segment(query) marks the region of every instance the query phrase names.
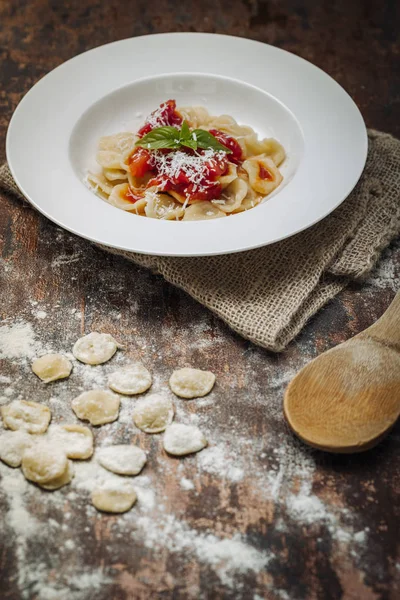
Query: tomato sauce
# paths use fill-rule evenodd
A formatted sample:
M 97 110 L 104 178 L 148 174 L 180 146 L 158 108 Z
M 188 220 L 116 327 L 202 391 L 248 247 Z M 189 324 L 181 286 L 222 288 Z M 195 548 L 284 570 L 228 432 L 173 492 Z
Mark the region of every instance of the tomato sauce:
M 231 154 L 229 154 L 229 160 L 234 163 L 239 164 L 243 160 L 242 149 L 240 145 L 236 139 L 220 131 L 215 129 L 211 129 L 210 132 L 219 142 L 230 150 L 231 150 Z
M 273 181 L 273 178 L 271 174 L 263 165 L 259 164 L 259 175 L 260 179 Z
M 222 187 L 217 178 L 227 173 L 229 166 L 229 162 L 239 165 L 243 158 L 242 150 L 238 142 L 232 137 L 216 129 L 209 132 L 222 144 L 230 150 L 230 154 L 217 153 L 209 160 L 205 160 L 200 166 L 194 181 L 189 178 L 187 169 L 183 168 L 168 176 L 159 172 L 152 162 L 152 155 L 150 150 L 139 147 L 135 149 L 128 159 L 129 169 L 133 176 L 141 178 L 148 174 L 152 176 L 145 188 L 157 186 L 161 190 L 167 192 L 171 190 L 176 192 L 189 200 L 211 200 L 220 198 Z M 173 126 L 179 126 L 182 122 L 182 118 L 176 110 L 176 104 L 174 100 L 168 100 L 152 113 L 145 124 L 138 132 L 139 137 L 143 137 L 154 128 L 168 125 Z M 206 151 L 198 148 L 195 152 L 189 148 L 181 146 L 180 152 L 191 156 L 203 156 Z M 141 198 L 133 193 L 129 196 L 134 202 Z M 175 150 L 164 149 L 157 151 L 167 154 Z
M 157 127 L 181 125 L 183 120 L 180 114 L 176 110 L 176 104 L 175 100 L 169 100 L 161 104 L 159 108 L 153 111 L 145 124 L 138 132 L 138 136 L 142 137 L 148 133 L 153 129 Z

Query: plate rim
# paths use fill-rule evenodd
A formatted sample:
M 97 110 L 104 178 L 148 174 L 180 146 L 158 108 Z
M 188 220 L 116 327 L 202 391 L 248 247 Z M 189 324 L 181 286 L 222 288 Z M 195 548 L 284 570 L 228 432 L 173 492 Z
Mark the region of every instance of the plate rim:
M 16 184 L 22 194 L 36 210 L 58 226 L 72 233 L 99 245 L 127 252 L 153 256 L 186 257 L 215 256 L 243 252 L 273 244 L 298 234 L 314 226 L 336 210 L 346 199 L 359 181 L 364 170 L 368 152 L 368 134 L 362 114 L 356 103 L 344 88 L 332 77 L 315 64 L 292 52 L 269 44 L 243 37 L 217 33 L 187 32 L 166 32 L 126 38 L 103 44 L 82 52 L 65 61 L 41 77 L 23 96 L 14 111 L 8 125 L 6 137 L 6 156 L 9 168 Z M 145 40 L 151 38 L 183 38 L 188 36 L 199 39 L 210 38 L 228 39 L 253 46 L 268 47 L 269 51 L 286 54 L 316 70 L 340 89 L 355 110 L 362 126 L 360 133 L 362 133 L 362 148 L 363 154 L 358 175 L 339 200 L 325 212 L 306 224 L 284 235 L 280 234 L 275 238 L 255 244 L 243 243 L 233 248 L 215 251 L 187 252 L 163 252 L 128 248 L 124 245 L 113 244 L 102 241 L 66 225 L 38 205 L 24 188 L 10 159 L 11 152 L 10 147 L 14 127 L 20 112 L 32 94 L 42 86 L 44 81 L 83 56 L 111 46 L 117 46 L 133 40 Z M 107 95 L 134 83 L 149 79 L 171 75 L 184 75 L 215 76 L 233 81 L 254 88 L 270 96 L 292 114 L 302 130 L 302 124 L 292 110 L 278 97 L 251 82 L 232 77 L 220 72 L 189 71 L 185 70 L 159 73 L 146 76 L 133 77 L 131 81 L 110 89 Z M 81 114 L 82 115 L 91 107 L 86 107 Z M 239 217 L 244 213 L 234 216 Z M 201 223 L 211 223 L 207 221 Z

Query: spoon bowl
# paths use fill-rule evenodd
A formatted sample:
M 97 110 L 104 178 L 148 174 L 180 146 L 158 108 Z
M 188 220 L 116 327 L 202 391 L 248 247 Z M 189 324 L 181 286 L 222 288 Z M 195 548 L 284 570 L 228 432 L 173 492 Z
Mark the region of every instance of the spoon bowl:
M 289 384 L 284 399 L 284 413 L 289 426 L 304 442 L 316 448 L 330 452 L 347 453 L 364 451 L 374 446 L 386 435 L 400 415 L 400 291 L 385 314 L 372 326 L 348 341 L 326 352 L 304 367 Z

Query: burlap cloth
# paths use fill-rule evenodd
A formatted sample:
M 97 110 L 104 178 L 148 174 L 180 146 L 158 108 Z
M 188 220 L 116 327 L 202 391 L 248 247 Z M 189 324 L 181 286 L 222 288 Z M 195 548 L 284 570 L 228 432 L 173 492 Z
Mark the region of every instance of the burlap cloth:
M 232 329 L 253 342 L 273 351 L 282 351 L 313 315 L 351 281 L 365 277 L 376 263 L 380 253 L 400 231 L 400 141 L 389 135 L 370 130 L 368 159 L 364 172 L 355 189 L 341 206 L 325 219 L 309 229 L 288 239 L 256 250 L 223 256 L 190 258 L 153 257 L 102 247 L 106 250 L 124 257 L 163 275 L 166 280 L 183 289 L 225 321 Z M 6 164 L 0 168 L 0 187 L 22 199 Z

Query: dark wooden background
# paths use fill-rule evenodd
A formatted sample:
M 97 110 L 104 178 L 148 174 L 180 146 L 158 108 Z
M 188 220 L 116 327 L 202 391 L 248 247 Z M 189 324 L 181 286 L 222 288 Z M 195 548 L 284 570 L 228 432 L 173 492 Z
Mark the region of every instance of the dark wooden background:
M 68 349 L 82 332 L 97 329 L 113 333 L 130 347 L 128 356 L 143 356 L 165 380 L 172 367 L 181 363 L 212 367 L 220 382 L 210 405 L 198 409 L 200 419 L 212 421 L 212 440 L 224 439 L 234 452 L 237 438 L 255 441 L 237 452 L 247 472 L 241 483 L 229 481 L 223 473 L 198 473 L 196 459 L 185 459 L 185 476 L 196 481 L 196 492 L 181 492 L 175 473 L 158 472 L 159 440 L 148 441 L 149 467 L 157 499 L 200 535 L 211 531 L 224 538 L 240 533 L 249 545 L 274 557 L 262 571 L 236 575 L 232 586 L 221 580 L 217 572 L 188 551 L 176 552 L 166 542 L 162 552 L 145 548 L 140 538 L 135 539 L 135 511 L 117 535 L 118 518 L 91 513 L 85 520 L 86 500 L 68 504 L 69 522 L 54 535 L 50 533 L 49 516 L 60 525 L 65 524 L 66 507 L 52 505 L 51 495 L 34 494 L 30 509 L 41 524 L 41 535 L 27 543 L 18 538 L 10 525 L 7 500 L 0 487 L 1 540 L 0 547 L 1 598 L 128 600 L 140 598 L 184 599 L 189 598 L 299 600 L 317 599 L 394 600 L 400 597 L 399 526 L 399 427 L 378 448 L 362 456 L 336 458 L 311 452 L 292 439 L 282 420 L 281 405 L 285 385 L 293 374 L 311 358 L 367 327 L 386 309 L 400 283 L 400 243 L 385 251 L 381 264 L 363 285 L 352 285 L 318 314 L 283 355 L 275 356 L 244 341 L 186 295 L 145 270 L 105 253 L 61 230 L 18 201 L 3 195 L 0 208 L 1 292 L 0 312 L 7 325 L 20 319 L 31 322 L 43 340 Z M 368 126 L 400 136 L 399 104 L 400 84 L 399 53 L 400 5 L 397 1 L 232 0 L 182 1 L 0 0 L 0 138 L 4 141 L 9 120 L 20 99 L 39 78 L 70 57 L 107 42 L 150 33 L 181 31 L 216 32 L 252 38 L 294 52 L 322 68 L 339 82 L 358 103 Z M 296 519 L 285 503 L 299 482 L 303 460 L 315 463 L 310 493 L 322 500 L 333 520 L 316 514 L 313 522 Z M 0 361 L 1 373 L 16 381 L 16 393 L 30 399 L 42 398 L 40 385 L 28 378 L 29 365 Z M 282 468 L 283 478 L 278 497 L 268 497 L 267 480 Z M 84 578 L 101 567 L 107 578 L 98 586 Z M 31 306 L 42 308 L 49 316 L 39 323 Z M 362 546 L 355 542 L 356 531 L 367 532 Z M 266 480 L 252 475 L 262 464 Z M 73 309 L 81 311 L 81 320 L 71 317 Z M 0 145 L 0 162 L 5 159 L 4 142 Z M 62 545 L 69 538 L 76 547 Z

